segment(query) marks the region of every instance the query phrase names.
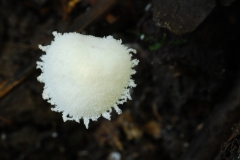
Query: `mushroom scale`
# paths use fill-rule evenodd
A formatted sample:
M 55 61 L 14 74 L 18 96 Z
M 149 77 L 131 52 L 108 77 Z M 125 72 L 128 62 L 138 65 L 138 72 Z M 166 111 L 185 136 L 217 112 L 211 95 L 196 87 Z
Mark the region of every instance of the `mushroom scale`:
M 101 38 L 88 35 L 83 35 L 75 32 L 60 34 L 62 33 L 53 32 L 54 38 L 50 45 L 46 46 L 39 45 L 39 48 L 47 54 L 40 56 L 42 61 L 37 61 L 37 68 L 41 69 L 43 73 L 37 78 L 40 82 L 44 83 L 43 98 L 53 105 L 52 111 L 62 112 L 63 120 L 74 120 L 78 123 L 82 118 L 87 129 L 90 120 L 96 121 L 101 116 L 110 120 L 110 114 L 113 107 L 119 115 L 121 111 L 118 107 L 119 104 L 123 104 L 127 99 L 131 100 L 130 89 L 131 88 L 136 86 L 131 76 L 137 72 L 132 68 L 138 64 L 139 60 L 131 58 L 133 53 L 136 53 L 136 50 L 128 48 L 121 44 L 121 40 L 117 40 L 110 36 Z

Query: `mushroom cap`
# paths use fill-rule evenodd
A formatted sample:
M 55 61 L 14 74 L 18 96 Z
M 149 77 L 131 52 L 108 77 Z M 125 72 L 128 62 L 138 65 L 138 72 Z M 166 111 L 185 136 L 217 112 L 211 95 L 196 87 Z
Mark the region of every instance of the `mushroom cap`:
M 67 33 L 61 34 L 53 31 L 54 39 L 49 46 L 43 46 L 39 45 L 40 49 L 47 53 L 41 57 L 41 61 L 37 62 L 37 68 L 41 69 L 42 73 L 38 78 L 39 81 L 44 83 L 43 99 L 45 99 L 54 106 L 53 111 L 62 112 L 64 121 L 69 120 L 74 120 L 78 123 L 80 119 L 83 119 L 87 129 L 88 127 L 89 120 L 97 120 L 101 115 L 110 120 L 110 113 L 112 110 L 112 106 L 120 115 L 121 111 L 117 105 L 122 104 L 131 98 L 129 91 L 131 87 L 137 86 L 131 78 L 131 75 L 137 72 L 133 68 L 140 61 L 131 58 L 131 52 L 136 53 L 135 49 L 129 49 L 121 44 L 121 40 L 117 40 L 110 36 L 102 38 L 76 33 Z

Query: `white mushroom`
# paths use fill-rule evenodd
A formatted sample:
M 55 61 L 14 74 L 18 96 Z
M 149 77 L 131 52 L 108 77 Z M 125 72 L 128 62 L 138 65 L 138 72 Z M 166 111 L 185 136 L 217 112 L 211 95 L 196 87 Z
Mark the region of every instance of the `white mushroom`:
M 119 115 L 122 111 L 118 108 L 118 104 L 122 104 L 131 98 L 129 89 L 136 86 L 136 85 L 130 76 L 137 72 L 132 68 L 138 64 L 139 60 L 131 58 L 131 52 L 136 54 L 136 50 L 128 48 L 121 44 L 121 40 L 117 40 L 110 36 L 102 38 L 86 35 L 82 35 L 78 33 L 67 33 L 61 34 L 53 31 L 54 39 L 49 46 L 38 45 L 41 50 L 47 53 L 41 57 L 41 61 L 37 61 L 37 68 L 41 69 L 42 73 L 38 78 L 39 81 L 44 83 L 43 98 L 53 105 L 54 105 L 53 111 L 62 112 L 64 121 L 69 120 L 74 120 L 78 123 L 82 118 L 87 129 L 90 120 L 96 121 L 101 115 L 105 118 L 110 120 L 110 114 L 113 107 Z

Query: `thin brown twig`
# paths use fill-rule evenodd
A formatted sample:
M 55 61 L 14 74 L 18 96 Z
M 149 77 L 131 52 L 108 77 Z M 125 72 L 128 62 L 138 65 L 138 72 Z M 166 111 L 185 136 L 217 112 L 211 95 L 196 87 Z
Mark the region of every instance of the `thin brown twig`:
M 12 123 L 11 120 L 8 119 L 0 115 L 0 121 L 1 121 L 7 124 L 11 124 Z
M 101 0 L 89 11 L 88 11 L 82 15 L 77 18 L 76 19 L 73 24 L 69 27 L 68 31 L 72 31 L 81 32 L 81 31 L 92 23 L 100 17 L 105 13 L 111 9 L 118 1 L 119 0 Z

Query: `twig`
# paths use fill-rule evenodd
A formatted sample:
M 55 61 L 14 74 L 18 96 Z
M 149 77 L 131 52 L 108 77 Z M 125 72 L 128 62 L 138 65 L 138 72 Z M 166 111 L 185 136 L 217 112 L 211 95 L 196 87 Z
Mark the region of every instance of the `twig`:
M 0 115 L 0 121 L 4 122 L 5 123 L 10 125 L 12 123 L 11 120 L 8 119 Z
M 119 1 L 117 0 L 100 0 L 91 10 L 85 13 L 77 18 L 76 19 L 73 24 L 74 25 L 71 25 L 67 31 L 75 31 L 79 32 L 81 31 L 96 20 L 97 19 L 109 10 Z

